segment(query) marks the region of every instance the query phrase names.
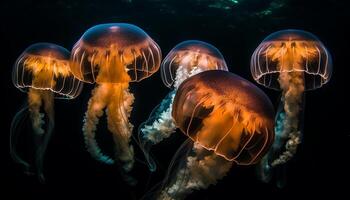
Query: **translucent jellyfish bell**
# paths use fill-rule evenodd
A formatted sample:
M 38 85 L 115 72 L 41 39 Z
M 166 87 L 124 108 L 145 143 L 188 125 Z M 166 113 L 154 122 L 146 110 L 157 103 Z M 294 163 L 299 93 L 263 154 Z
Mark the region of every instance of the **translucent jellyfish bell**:
M 211 184 L 215 184 L 219 179 L 223 178 L 230 169 L 232 164 L 245 165 L 250 165 L 259 162 L 262 156 L 266 153 L 273 141 L 274 135 L 273 123 L 274 111 L 273 107 L 268 97 L 258 88 L 246 80 L 234 74 L 223 71 L 214 70 L 198 74 L 184 81 L 180 86 L 174 99 L 172 115 L 177 126 L 190 140 L 194 144 L 191 152 L 186 156 L 184 165 L 177 171 L 168 184 L 162 190 L 159 199 L 181 199 L 193 190 L 206 188 Z M 173 159 L 177 159 L 176 155 Z
M 75 76 L 84 82 L 93 83 L 123 83 L 136 81 L 140 81 L 150 76 L 158 70 L 161 62 L 161 54 L 159 46 L 140 28 L 132 24 L 120 23 L 113 23 L 111 24 L 105 24 L 97 25 L 87 30 L 75 45 L 72 51 L 72 71 Z
M 22 91 L 26 92 L 31 88 L 41 90 L 50 90 L 59 98 L 64 98 L 71 99 L 76 97 L 80 94 L 82 87 L 82 83 L 74 77 L 70 70 L 69 64 L 70 52 L 66 49 L 55 44 L 47 43 L 37 43 L 28 47 L 18 58 L 14 66 L 12 77 L 13 84 Z
M 175 85 L 174 84 L 178 86 L 180 83 L 191 75 L 194 75 L 202 71 L 215 70 L 221 70 L 228 71 L 226 63 L 222 54 L 217 48 L 210 44 L 202 41 L 194 40 L 187 40 L 176 45 L 167 55 L 162 63 L 161 72 L 162 79 L 165 85 L 170 88 Z
M 195 76 L 181 85 L 174 100 L 172 116 L 174 120 L 181 131 L 187 135 L 192 140 L 208 150 L 214 151 L 217 155 L 221 156 L 230 161 L 234 161 L 238 164 L 251 164 L 256 162 L 264 153 L 267 148 L 273 141 L 273 125 L 274 109 L 268 97 L 259 89 L 249 82 L 234 74 L 222 71 L 211 71 Z
M 153 41 L 151 37 L 140 28 L 134 25 L 123 23 L 112 23 L 110 24 L 103 24 L 92 27 L 85 32 L 73 48 L 71 56 L 71 69 L 74 75 L 79 79 L 85 82 L 98 84 L 94 90 L 88 104 L 88 109 L 85 116 L 83 130 L 85 138 L 85 143 L 90 154 L 97 160 L 109 164 L 113 164 L 116 160 L 123 164 L 123 169 L 126 173 L 131 170 L 134 162 L 134 154 L 133 147 L 129 144 L 132 133 L 133 126 L 128 120 L 132 107 L 134 97 L 129 91 L 129 82 L 138 82 L 150 76 L 158 70 L 161 62 L 161 52 L 159 46 Z M 106 109 L 109 130 L 113 135 L 115 146 L 115 157 L 113 158 L 103 154 L 97 144 L 95 137 L 96 127 L 100 118 L 103 114 Z
M 168 54 L 161 64 L 161 74 L 164 84 L 168 87 L 172 89 L 168 95 L 163 100 L 152 112 L 149 117 L 139 128 L 139 143 L 143 151 L 150 169 L 153 172 L 156 168 L 155 163 L 149 154 L 150 148 L 164 139 L 168 137 L 175 131 L 176 127 L 171 116 L 173 99 L 177 89 L 183 81 L 192 76 L 204 71 L 215 70 L 222 70 L 227 71 L 227 65 L 222 55 L 218 49 L 212 45 L 203 41 L 193 40 L 188 40 L 176 45 Z
M 259 175 L 263 181 L 269 181 L 272 175 L 272 169 L 279 166 L 283 169 L 283 164 L 292 158 L 296 152 L 298 144 L 301 143 L 302 133 L 302 123 L 301 119 L 304 105 L 304 91 L 320 88 L 330 80 L 332 71 L 332 60 L 328 51 L 322 42 L 317 37 L 310 33 L 305 31 L 289 29 L 276 32 L 264 39 L 254 52 L 251 59 L 251 73 L 256 82 L 269 88 L 282 91 L 281 101 L 275 121 L 275 142 L 269 152 L 260 165 Z M 285 183 L 285 179 L 278 179 L 278 184 L 281 188 Z
M 28 103 L 16 115 L 12 121 L 10 134 L 10 152 L 13 159 L 17 162 L 25 166 L 27 173 L 31 171 L 29 163 L 20 157 L 17 151 L 17 144 L 21 135 L 24 131 L 21 126 L 26 118 L 28 111 L 30 117 L 34 135 L 33 137 L 34 141 L 34 156 L 33 160 L 39 180 L 44 181 L 43 168 L 43 158 L 54 127 L 54 96 L 57 98 L 71 99 L 76 97 L 80 94 L 82 87 L 82 83 L 74 77 L 70 70 L 69 65 L 70 52 L 64 48 L 55 44 L 47 43 L 37 43 L 28 47 L 18 58 L 13 68 L 12 77 L 13 84 L 22 91 L 28 93 Z M 40 113 L 42 109 L 45 113 Z
M 287 72 L 302 72 L 304 79 L 304 84 L 305 90 L 312 90 L 320 87 L 330 80 L 332 72 L 332 59 L 328 51 L 322 42 L 314 35 L 308 32 L 300 30 L 288 29 L 289 30 L 284 30 L 273 33 L 264 39 L 254 52 L 251 59 L 251 72 L 255 81 L 269 88 L 279 90 L 281 89 L 278 80 L 280 73 Z

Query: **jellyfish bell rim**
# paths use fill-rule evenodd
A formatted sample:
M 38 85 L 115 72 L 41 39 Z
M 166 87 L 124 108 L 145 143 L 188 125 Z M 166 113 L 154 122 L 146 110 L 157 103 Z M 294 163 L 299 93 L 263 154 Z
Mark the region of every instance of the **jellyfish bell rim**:
M 30 88 L 40 91 L 49 91 L 55 94 L 55 99 L 64 99 L 69 100 L 77 98 L 80 94 L 83 88 L 83 84 L 79 84 L 78 88 L 77 86 L 76 94 L 74 95 L 69 95 L 64 93 L 58 92 L 54 90 L 51 88 L 42 88 L 31 86 L 19 86 L 15 84 L 14 84 L 16 88 L 17 88 L 22 92 L 27 93 Z
M 233 158 L 229 158 L 225 155 L 221 153 L 218 153 L 215 148 L 209 148 L 204 145 L 203 145 L 199 142 L 195 140 L 191 137 L 189 137 L 193 142 L 194 144 L 198 145 L 203 148 L 211 152 L 212 152 L 218 156 L 219 156 L 226 160 L 230 162 L 234 162 L 236 165 L 247 166 L 258 163 L 259 162 L 258 158 L 259 156 L 262 157 L 261 155 L 264 151 L 265 154 L 267 152 L 269 148 L 262 148 L 258 154 L 249 162 L 246 163 L 237 161 L 237 156 Z M 268 139 L 265 140 L 268 141 Z M 183 131 L 182 129 L 181 131 Z M 268 133 L 267 135 L 269 135 Z
M 168 79 L 166 74 L 165 69 L 168 66 L 165 66 L 167 62 L 175 57 L 178 53 L 174 53 L 177 51 L 193 51 L 193 49 L 189 49 L 188 47 L 194 47 L 198 46 L 203 52 L 200 52 L 207 55 L 208 55 L 217 59 L 221 59 L 223 62 L 223 64 L 220 69 L 209 69 L 204 71 L 215 70 L 217 70 L 228 71 L 228 67 L 225 59 L 223 55 L 219 49 L 210 43 L 201 40 L 191 39 L 190 40 L 186 40 L 181 42 L 177 44 L 169 51 L 167 55 L 163 60 L 160 65 L 161 75 L 162 80 L 164 85 L 169 88 L 173 88 L 174 82 L 175 82 L 175 78 L 171 76 L 172 81 L 168 82 L 167 79 Z
M 279 86 L 279 84 L 267 85 L 261 80 L 265 79 L 263 78 L 269 75 L 270 76 L 275 75 L 273 74 L 288 73 L 299 72 L 304 73 L 304 75 L 319 77 L 323 80 L 319 85 L 311 87 L 305 87 L 305 91 L 310 91 L 315 90 L 321 88 L 330 81 L 332 74 L 331 72 L 329 76 L 323 76 L 325 75 L 309 72 L 308 72 L 304 70 L 298 70 L 294 69 L 292 70 L 273 71 L 269 71 L 271 72 L 261 74 L 258 76 L 257 77 L 253 76 L 253 78 L 258 84 L 270 89 L 277 91 L 281 91 L 282 90 Z
M 113 84 L 111 85 L 115 84 L 119 84 L 126 83 L 122 81 L 118 82 L 101 81 L 90 81 L 83 79 L 82 79 L 79 77 L 75 76 L 75 78 L 84 83 L 91 84 Z M 157 73 L 155 72 L 153 73 L 148 73 L 151 75 L 144 77 L 143 77 L 137 80 L 130 80 L 131 83 L 136 82 L 140 82 L 144 80 L 149 78 L 150 77 L 155 73 Z

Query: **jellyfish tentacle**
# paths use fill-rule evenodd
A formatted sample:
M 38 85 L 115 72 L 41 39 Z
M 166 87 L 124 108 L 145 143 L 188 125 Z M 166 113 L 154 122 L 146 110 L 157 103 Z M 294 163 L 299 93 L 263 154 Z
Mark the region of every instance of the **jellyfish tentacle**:
M 45 178 L 43 174 L 43 162 L 46 150 L 54 129 L 54 97 L 51 91 L 41 91 L 41 96 L 44 108 L 45 115 L 47 120 L 46 126 L 44 134 L 36 138 L 36 142 L 38 142 L 38 146 L 36 151 L 36 155 L 35 162 L 37 170 L 37 175 L 39 179 L 41 182 L 45 182 Z
M 209 187 L 211 185 L 216 184 L 218 180 L 222 179 L 229 171 L 234 163 L 229 161 L 228 161 L 220 156 L 216 155 L 213 151 L 209 151 L 202 147 L 202 146 L 195 143 L 191 153 L 194 155 L 187 155 L 186 159 L 186 163 L 184 167 L 179 169 L 176 173 L 175 179 L 170 182 L 171 184 L 162 189 L 158 198 L 159 199 L 184 199 L 186 195 L 190 194 L 193 190 L 197 190 Z M 188 180 L 187 177 L 192 177 Z
M 272 172 L 273 172 L 271 165 L 269 163 L 269 157 L 267 153 L 261 160 L 258 165 L 257 170 L 258 178 L 262 181 L 266 183 L 267 183 L 271 180 L 272 176 Z
M 26 119 L 28 115 L 27 116 L 27 111 L 29 107 L 28 105 L 25 105 L 14 117 L 11 123 L 10 134 L 10 154 L 13 160 L 18 163 L 23 165 L 25 167 L 25 171 L 29 172 L 29 170 L 30 166 L 28 162 L 24 161 L 18 154 L 17 149 L 17 144 L 19 136 L 19 135 L 21 132 L 22 131 L 18 130 L 21 126 L 21 125 Z
M 134 152 L 133 148 L 130 144 L 130 139 L 132 135 L 133 126 L 128 119 L 132 110 L 131 106 L 134 101 L 134 97 L 129 91 L 128 87 L 128 83 L 121 83 L 117 84 L 113 84 L 111 99 L 107 107 L 107 113 L 108 129 L 112 132 L 115 144 L 116 151 L 115 156 L 123 165 L 123 169 L 126 173 L 132 169 L 134 162 Z
M 113 164 L 114 160 L 108 156 L 103 154 L 97 143 L 95 139 L 96 129 L 99 119 L 103 114 L 103 110 L 106 106 L 107 99 L 108 95 L 109 86 L 105 84 L 100 84 L 93 90 L 92 95 L 90 99 L 88 104 L 88 108 L 85 115 L 83 129 L 82 129 L 84 134 L 85 144 L 88 151 L 92 157 L 101 162 L 108 164 Z
M 160 142 L 164 139 L 169 137 L 174 131 L 176 128 L 173 122 L 173 120 L 171 114 L 172 108 L 172 104 L 176 91 L 172 91 L 165 97 L 161 103 L 145 122 L 145 126 L 142 127 L 140 131 L 141 131 L 141 135 L 142 139 L 149 141 L 154 144 L 156 144 Z M 147 125 L 150 124 L 152 125 Z
M 149 117 L 146 121 L 142 123 L 140 127 L 138 132 L 139 142 L 140 147 L 143 152 L 150 170 L 151 171 L 155 171 L 156 167 L 155 163 L 153 159 L 149 154 L 152 146 L 171 136 L 171 134 L 175 132 L 176 128 L 173 119 L 171 115 L 172 111 L 172 107 L 173 101 L 177 90 L 173 90 L 166 96 L 158 106 L 154 108 Z
M 277 184 L 281 187 L 285 184 L 285 167 L 282 165 L 292 159 L 297 150 L 297 148 L 301 141 L 301 134 L 299 117 L 302 110 L 304 90 L 304 82 L 302 72 L 294 72 L 292 73 L 281 73 L 279 80 L 283 92 L 280 104 L 275 121 L 275 139 L 273 144 L 267 154 L 263 158 L 259 165 L 258 173 L 261 180 L 265 182 L 269 182 L 273 172 L 278 176 Z M 280 151 L 284 148 L 284 151 Z
M 276 135 L 281 135 L 283 140 L 286 135 L 287 139 L 285 143 L 285 151 L 281 153 L 278 157 L 271 162 L 271 166 L 275 166 L 286 163 L 288 161 L 293 157 L 296 152 L 297 148 L 301 141 L 301 137 L 300 124 L 299 119 L 302 108 L 302 104 L 304 91 L 304 77 L 302 72 L 292 72 L 288 73 L 280 73 L 279 80 L 281 88 L 283 91 L 282 97 L 283 107 L 282 111 L 285 116 L 280 118 L 283 119 L 283 128 L 280 130 L 276 130 Z M 279 123 L 278 121 L 275 123 Z M 281 131 L 281 133 L 277 132 Z
M 43 128 L 44 123 L 45 123 L 43 119 L 44 118 L 44 114 L 40 112 L 40 111 L 42 104 L 42 98 L 39 90 L 34 89 L 30 88 L 28 94 L 28 98 L 30 117 L 32 122 L 32 126 L 33 130 L 36 135 L 41 135 L 45 132 Z
M 49 140 L 50 140 L 54 125 L 54 119 L 53 104 L 54 100 L 53 93 L 48 90 L 39 90 L 30 88 L 28 94 L 28 103 L 31 121 L 34 134 L 33 138 L 35 146 L 35 164 L 38 178 L 43 183 L 45 179 L 43 173 L 43 161 L 47 146 Z M 45 123 L 45 119 L 47 119 L 48 123 L 46 123 L 46 128 L 44 128 Z M 41 108 L 43 105 L 44 113 L 41 113 Z

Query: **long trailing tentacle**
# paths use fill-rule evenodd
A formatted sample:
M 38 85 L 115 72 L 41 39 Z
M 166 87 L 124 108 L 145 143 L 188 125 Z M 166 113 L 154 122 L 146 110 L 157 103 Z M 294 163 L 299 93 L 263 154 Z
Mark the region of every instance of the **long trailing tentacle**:
M 216 155 L 213 151 L 209 151 L 197 144 L 194 144 L 192 154 L 187 156 L 184 167 L 178 170 L 173 178 L 166 187 L 163 188 L 158 197 L 158 199 L 171 199 L 175 200 L 179 199 L 183 199 L 190 193 L 194 190 L 197 190 L 207 188 L 209 185 L 216 184 L 219 179 L 221 179 L 228 173 L 232 166 L 233 162 L 228 161 L 221 157 Z
M 263 158 L 258 166 L 258 175 L 261 180 L 265 182 L 269 182 L 274 174 L 276 177 L 278 187 L 283 187 L 286 183 L 286 166 L 283 165 L 295 156 L 298 146 L 301 142 L 301 123 L 300 118 L 302 114 L 304 102 L 304 78 L 302 73 L 298 72 L 291 72 L 289 73 L 281 73 L 279 79 L 280 86 L 283 92 L 282 93 L 281 101 L 276 115 L 275 124 L 275 140 L 268 153 Z
M 142 200 L 149 199 L 155 199 L 160 196 L 161 192 L 170 185 L 171 185 L 173 181 L 172 177 L 176 176 L 178 171 L 184 168 L 186 164 L 187 163 L 183 162 L 192 151 L 193 146 L 193 142 L 189 137 L 188 139 L 184 141 L 174 154 L 170 162 L 164 178 L 162 181 L 155 185 L 145 193 L 145 195 L 141 198 Z M 188 175 L 187 177 L 183 177 L 182 181 L 188 181 Z
M 13 160 L 18 163 L 24 166 L 26 172 L 30 172 L 29 171 L 30 166 L 28 162 L 24 161 L 19 155 L 17 151 L 17 144 L 19 137 L 20 132 L 21 134 L 21 126 L 28 116 L 28 112 L 27 112 L 29 107 L 28 104 L 25 104 L 23 108 L 15 115 L 11 123 L 10 134 L 10 154 Z
M 130 114 L 132 110 L 131 106 L 134 101 L 134 97 L 129 91 L 127 83 L 122 83 L 118 84 L 113 84 L 111 99 L 107 107 L 107 113 L 108 129 L 112 132 L 115 144 L 116 151 L 115 154 L 116 160 L 119 160 L 123 165 L 123 171 L 128 172 L 132 169 L 134 162 L 134 152 L 133 148 L 130 144 L 130 139 L 132 135 L 133 125 L 129 121 Z
M 174 122 L 171 115 L 172 109 L 172 105 L 176 90 L 173 90 L 168 94 L 158 106 L 154 109 L 147 120 L 140 125 L 138 132 L 138 142 L 143 152 L 149 167 L 150 171 L 156 171 L 156 166 L 155 162 L 150 155 L 151 146 L 160 142 L 164 139 L 169 137 L 176 129 Z
M 283 132 L 284 126 L 285 115 L 284 108 L 284 103 L 282 102 L 281 101 L 277 111 L 275 122 L 275 136 L 273 145 L 271 147 L 267 153 L 262 159 L 258 165 L 257 172 L 258 176 L 260 180 L 266 183 L 270 181 L 274 172 L 274 167 L 271 166 L 271 162 L 278 158 L 282 152 L 283 146 L 288 138 L 288 134 L 285 132 Z
M 40 181 L 44 181 L 44 177 L 42 173 L 42 167 L 38 161 L 44 158 L 38 154 L 41 150 L 42 141 L 45 136 L 45 132 L 44 128 L 45 122 L 45 117 L 44 113 L 40 113 L 43 102 L 43 95 L 44 91 L 37 90 L 32 88 L 30 88 L 28 94 L 28 100 L 30 116 L 32 124 L 33 133 L 34 133 L 33 137 L 35 152 L 35 166 L 37 171 L 37 175 Z
M 44 158 L 48 144 L 51 138 L 54 128 L 54 97 L 51 91 L 40 91 L 41 100 L 44 105 L 44 108 L 45 114 L 41 116 L 46 118 L 43 119 L 47 119 L 47 123 L 45 124 L 46 126 L 44 130 L 44 134 L 40 135 L 36 134 L 34 139 L 37 144 L 37 149 L 35 153 L 35 163 L 38 177 L 41 182 L 45 182 L 45 178 L 43 172 L 43 164 Z
M 44 182 L 45 180 L 43 173 L 43 161 L 47 146 L 52 134 L 54 125 L 54 117 L 53 104 L 54 100 L 53 93 L 48 90 L 39 90 L 31 88 L 28 93 L 28 104 L 32 126 L 34 134 L 33 137 L 35 147 L 35 162 L 36 172 L 38 177 L 41 182 Z M 44 103 L 44 110 L 46 114 L 41 113 L 41 109 Z M 47 118 L 48 123 L 44 123 Z
M 114 160 L 108 156 L 103 154 L 97 143 L 95 139 L 96 129 L 99 119 L 103 114 L 103 110 L 106 106 L 108 100 L 108 96 L 109 86 L 102 84 L 96 87 L 92 92 L 92 96 L 89 101 L 88 105 L 88 109 L 86 112 L 84 120 L 83 130 L 86 147 L 88 151 L 94 159 L 106 164 L 113 164 Z

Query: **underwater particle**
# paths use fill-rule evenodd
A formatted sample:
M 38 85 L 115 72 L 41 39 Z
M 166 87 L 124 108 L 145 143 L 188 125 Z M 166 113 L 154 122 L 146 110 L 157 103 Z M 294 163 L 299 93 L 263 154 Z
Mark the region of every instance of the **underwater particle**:
M 272 0 L 265 9 L 261 11 L 256 13 L 256 15 L 261 17 L 268 16 L 272 14 L 282 8 L 286 6 L 287 3 L 286 0 Z
M 82 87 L 82 82 L 75 78 L 70 71 L 69 66 L 70 52 L 64 48 L 55 44 L 49 43 L 37 43 L 30 46 L 19 56 L 14 65 L 12 73 L 12 80 L 14 85 L 22 91 L 28 93 L 28 103 L 16 115 L 12 121 L 10 135 L 10 152 L 13 159 L 24 166 L 27 173 L 30 173 L 30 164 L 22 159 L 17 151 L 17 147 L 20 134 L 25 131 L 20 128 L 28 113 L 30 118 L 33 131 L 34 151 L 34 163 L 37 175 L 40 181 L 44 181 L 43 168 L 43 161 L 48 143 L 49 143 L 54 127 L 54 98 L 68 99 L 72 99 L 76 97 L 80 94 Z
M 175 172 L 161 189 L 159 195 L 158 199 L 182 199 L 194 190 L 203 189 L 223 178 L 234 164 L 243 165 L 250 165 L 259 162 L 269 148 L 273 141 L 274 135 L 273 123 L 274 111 L 273 107 L 268 97 L 258 88 L 246 80 L 234 74 L 225 71 L 215 70 L 200 73 L 185 80 L 178 88 L 173 104 L 172 115 L 176 125 L 188 138 L 187 143 L 192 145 L 182 146 L 186 148 L 190 147 L 184 159 Z M 178 158 L 175 155 L 171 163 L 176 163 Z M 169 170 L 174 167 L 170 165 Z
M 101 24 L 88 29 L 74 46 L 72 51 L 71 60 L 71 70 L 76 77 L 84 82 L 97 84 L 88 103 L 88 107 L 84 120 L 83 131 L 88 152 L 97 160 L 107 164 L 112 164 L 116 161 L 121 163 L 124 172 L 128 172 L 132 169 L 134 162 L 134 154 L 133 147 L 129 144 L 132 133 L 133 126 L 128 120 L 132 107 L 134 97 L 129 90 L 129 82 L 139 82 L 155 73 L 159 68 L 161 60 L 161 51 L 159 47 L 145 31 L 135 25 L 123 23 L 112 23 L 110 24 Z M 105 109 L 107 115 L 108 129 L 113 135 L 115 146 L 115 157 L 113 158 L 103 154 L 97 144 L 95 137 L 97 124 Z
M 276 32 L 264 39 L 254 52 L 251 59 L 251 72 L 254 80 L 260 84 L 272 89 L 278 90 L 282 90 L 282 95 L 280 105 L 275 120 L 275 141 L 270 151 L 263 159 L 265 164 L 261 164 L 260 175 L 264 181 L 269 181 L 271 177 L 272 169 L 277 166 L 284 164 L 293 157 L 297 150 L 298 143 L 301 143 L 302 133 L 301 127 L 303 122 L 300 120 L 304 107 L 304 95 L 305 91 L 320 88 L 330 80 L 332 71 L 332 60 L 328 51 L 322 42 L 315 36 L 308 32 L 300 30 L 289 29 Z
M 169 137 L 176 129 L 176 127 L 171 116 L 173 100 L 178 87 L 185 80 L 192 76 L 204 71 L 213 70 L 221 70 L 228 71 L 226 63 L 222 55 L 218 49 L 212 45 L 203 41 L 193 40 L 188 40 L 178 44 L 170 51 L 161 64 L 161 75 L 163 82 L 167 87 L 171 88 L 171 92 L 164 98 L 160 105 L 156 107 L 145 122 L 140 125 L 139 130 L 139 144 L 145 155 L 150 170 L 155 171 L 156 167 L 154 162 L 150 155 L 150 150 L 152 146 L 160 142 L 164 139 Z
M 218 0 L 214 2 L 213 1 L 209 1 L 208 3 L 208 7 L 211 8 L 213 8 L 225 10 L 231 10 L 229 9 L 233 8 L 231 7 L 236 5 L 240 2 L 236 0 Z

